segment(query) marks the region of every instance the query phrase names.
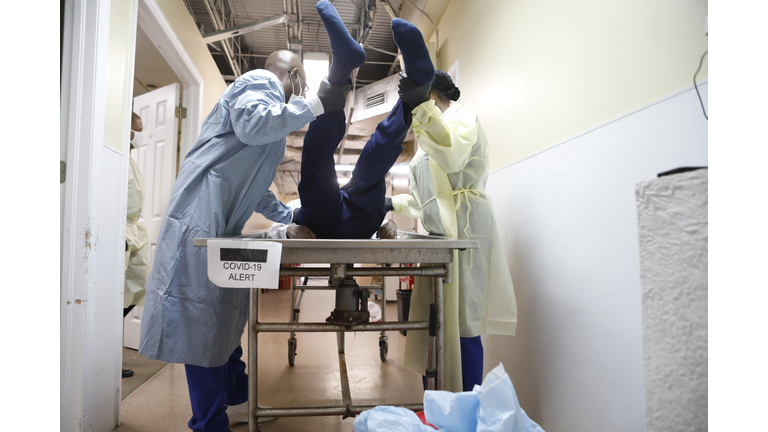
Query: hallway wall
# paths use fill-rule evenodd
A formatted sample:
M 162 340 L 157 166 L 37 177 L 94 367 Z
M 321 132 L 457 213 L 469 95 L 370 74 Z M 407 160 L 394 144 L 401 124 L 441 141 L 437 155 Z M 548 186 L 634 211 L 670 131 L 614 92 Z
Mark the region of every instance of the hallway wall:
M 223 93 L 227 86 L 201 34 L 182 0 L 155 0 L 163 13 L 203 78 L 205 83 L 203 90 L 203 118 L 205 118 Z
M 631 0 L 618 2 L 610 0 L 588 0 L 576 2 L 565 0 L 524 1 L 520 0 L 478 0 L 474 1 L 451 1 L 440 17 L 434 17 L 441 38 L 438 44 L 438 67 L 447 71 L 458 58 L 461 64 L 461 83 L 462 101 L 477 110 L 482 120 L 491 148 L 491 170 L 498 169 L 690 85 L 702 55 L 708 49 L 704 26 L 709 4 L 704 0 L 657 1 Z M 432 25 L 421 20 L 419 26 L 427 40 L 435 39 Z M 708 77 L 706 57 L 697 79 L 702 80 Z
M 488 183 L 517 294 L 519 322 L 515 337 L 483 336 L 486 348 L 485 373 L 502 361 L 511 377 L 523 408 L 548 431 L 645 430 L 639 261 L 634 185 L 655 176 L 658 172 L 684 165 L 707 165 L 707 125 L 691 81 L 708 44 L 704 29 L 709 6 L 705 0 L 653 1 L 479 0 L 470 2 L 453 0 L 439 15 L 432 16 L 439 29 L 438 67 L 447 71 L 459 60 L 461 101 L 477 110 L 490 144 L 492 174 Z M 428 42 L 437 40 L 432 25 L 422 19 L 417 24 Z M 701 83 L 709 76 L 706 57 L 696 79 Z M 706 106 L 708 85 L 700 86 Z
M 523 409 L 548 432 L 645 431 L 645 411 L 640 264 L 635 186 L 638 182 L 654 179 L 659 173 L 683 166 L 708 166 L 708 124 L 702 113 L 696 93 L 692 88 L 669 96 L 490 174 L 487 190 L 493 200 L 500 235 L 512 276 L 518 305 L 518 330 L 514 337 L 484 335 L 486 373 L 501 362 L 510 375 Z M 706 106 L 708 84 L 699 86 Z

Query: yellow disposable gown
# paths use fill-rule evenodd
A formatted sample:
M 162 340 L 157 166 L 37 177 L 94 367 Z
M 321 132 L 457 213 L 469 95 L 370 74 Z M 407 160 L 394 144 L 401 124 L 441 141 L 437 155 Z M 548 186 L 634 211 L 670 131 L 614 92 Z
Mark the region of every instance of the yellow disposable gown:
M 124 302 L 124 308 L 132 305 L 143 306 L 148 276 L 148 237 L 146 228 L 139 222 L 144 200 L 144 183 L 142 175 L 133 158 L 130 158 L 127 208 L 125 267 Z
M 444 284 L 445 308 L 445 390 L 457 392 L 462 391 L 460 345 L 459 337 L 474 337 L 484 334 L 515 335 L 517 311 L 511 276 L 498 234 L 491 199 L 484 191 L 489 173 L 489 150 L 485 135 L 475 112 L 464 104 L 454 104 L 443 114 L 432 100 L 414 108 L 412 128 L 419 148 L 410 165 L 411 195 L 399 195 L 392 198 L 395 213 L 420 218 L 425 228 L 431 233 L 454 239 L 471 239 L 479 241 L 479 248 L 475 250 L 455 251 L 452 283 Z M 405 367 L 423 374 L 427 364 L 427 332 L 408 332 L 405 356 Z M 429 303 L 433 302 L 433 291 L 430 278 L 423 278 L 415 283 L 411 299 L 409 320 L 422 321 L 428 318 Z

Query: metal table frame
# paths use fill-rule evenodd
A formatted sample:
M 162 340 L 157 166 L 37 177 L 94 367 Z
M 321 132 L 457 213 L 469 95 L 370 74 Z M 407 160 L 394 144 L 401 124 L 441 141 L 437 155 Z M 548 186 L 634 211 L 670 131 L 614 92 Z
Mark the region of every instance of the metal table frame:
M 308 277 L 304 277 L 304 285 L 296 285 L 295 281 L 297 277 L 290 277 L 290 297 L 291 301 L 290 305 L 289 314 L 291 324 L 299 322 L 300 316 L 300 306 L 305 290 L 335 290 L 336 287 L 332 285 L 307 285 L 307 281 Z M 381 290 L 382 301 L 381 302 L 381 322 L 386 322 L 386 310 L 387 306 L 386 295 L 387 287 L 382 279 L 382 284 L 366 286 L 360 285 L 360 289 L 367 289 L 372 292 L 376 290 Z M 293 367 L 295 363 L 295 357 L 297 354 L 297 339 L 295 335 L 296 331 L 291 331 L 288 340 L 288 360 L 289 366 Z M 388 336 L 386 331 L 382 329 L 379 340 L 380 361 L 386 361 L 388 353 Z M 297 300 L 297 291 L 301 291 L 298 295 L 298 303 Z
M 409 321 L 368 323 L 357 325 L 348 325 L 324 323 L 260 323 L 258 317 L 259 289 L 251 289 L 250 302 L 248 348 L 249 410 L 252 414 L 249 420 L 249 432 L 259 431 L 257 417 L 323 416 L 341 415 L 345 418 L 376 407 L 373 405 L 353 405 L 348 380 L 344 347 L 344 334 L 349 331 L 373 331 L 428 330 L 429 321 Z M 281 264 L 329 264 L 329 267 L 282 267 L 280 277 L 325 276 L 337 281 L 349 276 L 413 276 L 432 277 L 435 300 L 438 306 L 438 322 L 436 342 L 436 366 L 437 370 L 436 389 L 442 390 L 444 381 L 443 282 L 450 283 L 453 257 L 453 250 L 476 249 L 478 245 L 476 240 L 450 240 L 400 231 L 397 240 L 275 240 L 266 238 L 266 231 L 237 237 L 232 240 L 269 241 L 283 243 Z M 258 405 L 258 336 L 259 332 L 336 332 L 337 336 L 343 405 L 319 407 L 282 407 L 266 408 Z M 384 263 L 411 263 L 420 265 L 412 267 L 352 267 L 347 264 L 379 264 Z M 414 410 L 423 409 L 423 403 L 397 405 Z M 194 239 L 194 246 L 205 247 L 208 239 Z

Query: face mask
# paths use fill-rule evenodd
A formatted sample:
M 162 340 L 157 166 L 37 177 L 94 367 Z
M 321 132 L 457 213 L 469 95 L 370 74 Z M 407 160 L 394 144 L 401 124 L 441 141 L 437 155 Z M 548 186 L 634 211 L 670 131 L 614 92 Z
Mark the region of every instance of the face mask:
M 143 136 L 142 133 L 134 130 L 130 131 L 134 133 L 134 138 L 130 140 L 130 143 L 135 147 L 139 147 L 143 140 Z
M 302 98 L 308 89 L 305 83 L 302 87 L 302 76 L 298 73 L 298 69 L 295 69 L 290 72 L 291 86 L 292 93 L 289 99 L 289 103 L 295 100 Z M 298 81 L 298 85 L 294 86 L 294 77 Z M 297 96 L 296 92 L 298 89 L 300 93 Z

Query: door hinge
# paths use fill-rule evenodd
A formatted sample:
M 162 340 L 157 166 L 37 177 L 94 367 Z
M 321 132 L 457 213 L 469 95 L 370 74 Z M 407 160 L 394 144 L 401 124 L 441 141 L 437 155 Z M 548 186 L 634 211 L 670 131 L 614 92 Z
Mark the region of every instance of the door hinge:
M 60 160 L 60 184 L 62 184 L 65 182 L 66 178 L 66 162 L 62 160 L 61 162 Z
M 182 119 L 186 118 L 187 109 L 185 107 L 181 106 L 176 106 L 175 109 L 175 117 L 178 118 Z

